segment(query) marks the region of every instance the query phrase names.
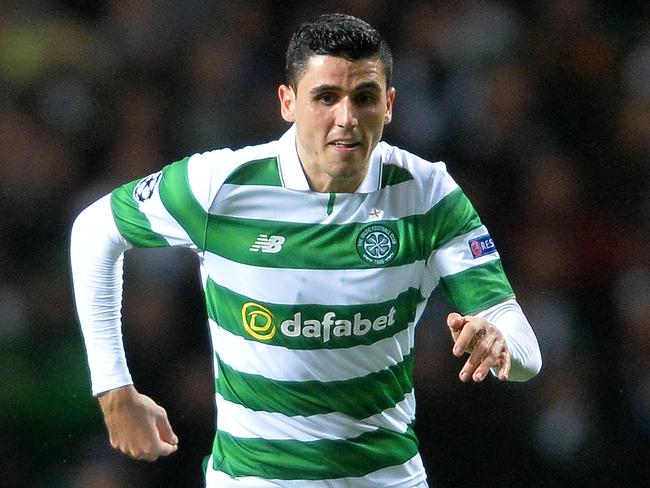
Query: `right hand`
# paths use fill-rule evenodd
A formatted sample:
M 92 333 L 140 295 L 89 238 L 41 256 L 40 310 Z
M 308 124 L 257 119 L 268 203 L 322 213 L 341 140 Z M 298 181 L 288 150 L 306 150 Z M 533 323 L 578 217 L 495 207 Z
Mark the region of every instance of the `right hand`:
M 99 402 L 109 434 L 110 442 L 112 447 L 135 459 L 141 460 L 154 461 L 161 456 L 166 456 L 175 452 L 178 447 L 178 439 L 170 424 L 165 410 L 150 398 L 137 392 L 131 385 L 109 391 L 99 397 Z

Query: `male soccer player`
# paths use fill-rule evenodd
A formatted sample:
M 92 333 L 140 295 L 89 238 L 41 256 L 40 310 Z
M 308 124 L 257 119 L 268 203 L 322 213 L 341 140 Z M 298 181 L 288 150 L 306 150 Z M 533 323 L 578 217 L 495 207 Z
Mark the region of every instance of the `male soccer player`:
M 112 445 L 132 457 L 151 460 L 175 452 L 178 441 L 163 409 L 133 387 L 120 335 L 121 269 L 122 253 L 130 247 L 187 246 L 198 253 L 213 345 L 216 383 L 217 430 L 206 474 L 206 486 L 291 487 L 423 487 L 427 484 L 413 429 L 415 402 L 412 379 L 414 330 L 432 290 L 438 285 L 458 312 L 448 315 L 454 355 L 470 354 L 460 373 L 460 380 L 481 382 L 491 370 L 501 380 L 526 381 L 538 372 L 542 363 L 537 342 L 504 274 L 494 243 L 468 200 L 441 163 L 432 163 L 381 141 L 384 124 L 390 123 L 396 91 L 390 84 L 392 61 L 388 45 L 370 25 L 352 16 L 331 13 L 299 27 L 287 50 L 287 83 L 278 88 L 281 115 L 292 126 L 279 140 L 238 150 L 221 149 L 183 159 L 146 178 L 122 186 L 84 210 L 73 225 L 71 253 L 77 307 L 87 349 L 94 395 L 98 395 Z

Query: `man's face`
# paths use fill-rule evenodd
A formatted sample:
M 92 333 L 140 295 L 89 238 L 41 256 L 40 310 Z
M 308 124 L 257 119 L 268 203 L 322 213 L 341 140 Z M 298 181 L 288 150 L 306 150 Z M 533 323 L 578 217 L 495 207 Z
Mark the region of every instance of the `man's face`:
M 298 154 L 312 190 L 320 192 L 354 192 L 365 176 L 371 153 L 381 139 L 384 125 L 390 121 L 395 89 L 386 87 L 386 78 L 380 61 L 373 58 L 349 61 L 344 58 L 324 55 L 314 55 L 309 60 L 304 74 L 297 82 L 296 91 L 284 84 L 279 87 L 282 117 L 287 121 L 296 123 L 297 137 L 296 141 Z

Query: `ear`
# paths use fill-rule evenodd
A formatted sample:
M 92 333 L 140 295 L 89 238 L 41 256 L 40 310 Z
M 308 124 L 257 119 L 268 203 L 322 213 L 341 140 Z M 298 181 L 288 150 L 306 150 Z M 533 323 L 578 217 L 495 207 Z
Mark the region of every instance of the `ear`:
M 285 121 L 290 122 L 295 122 L 295 116 L 294 112 L 295 102 L 295 94 L 293 90 L 290 86 L 282 84 L 278 89 L 278 94 L 280 102 L 281 115 Z
M 387 124 L 391 122 L 392 118 L 392 109 L 396 93 L 396 89 L 394 87 L 390 87 L 387 91 L 386 112 L 385 111 L 384 123 Z

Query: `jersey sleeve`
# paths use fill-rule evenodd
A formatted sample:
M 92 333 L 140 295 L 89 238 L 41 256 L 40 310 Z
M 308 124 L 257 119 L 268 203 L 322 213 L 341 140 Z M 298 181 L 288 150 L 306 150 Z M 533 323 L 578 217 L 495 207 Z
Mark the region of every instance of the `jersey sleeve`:
M 98 395 L 109 390 L 130 384 L 132 380 L 127 365 L 122 338 L 121 323 L 122 273 L 123 253 L 131 246 L 119 233 L 111 214 L 110 203 L 110 195 L 106 195 L 82 211 L 77 217 L 72 227 L 70 241 L 70 256 L 76 309 L 84 340 L 91 377 L 93 395 Z
M 494 241 L 470 201 L 445 170 L 444 165 L 440 165 L 438 174 L 433 176 L 432 193 L 439 195 L 428 215 L 432 252 L 428 263 L 435 275 L 439 277 L 439 285 L 442 292 L 453 307 L 462 314 L 483 316 L 501 331 L 512 355 L 511 369 L 509 379 L 513 381 L 527 381 L 539 372 L 542 364 L 541 355 L 536 337 L 521 308 L 514 298 L 514 293 L 505 273 Z
M 212 183 L 211 164 L 199 154 L 166 166 L 160 171 L 138 180 L 133 181 L 114 190 L 111 195 L 111 207 L 114 220 L 121 235 L 135 247 L 185 246 L 198 250 L 203 250 L 205 246 L 205 234 L 209 208 L 212 197 Z
M 428 215 L 432 253 L 428 262 L 439 278 L 440 289 L 452 306 L 462 314 L 474 314 L 515 296 L 504 270 L 495 243 L 468 198 L 449 175 L 442 164 L 433 181 L 434 193 L 443 195 L 432 207 Z
M 218 189 L 233 166 L 230 149 L 223 149 L 195 155 L 164 167 L 161 171 L 119 187 L 82 211 L 76 218 L 71 231 L 70 256 L 76 306 L 86 348 L 94 395 L 132 383 L 126 360 L 122 338 L 121 315 L 123 252 L 132 247 L 186 246 L 200 251 L 204 246 L 208 211 Z

